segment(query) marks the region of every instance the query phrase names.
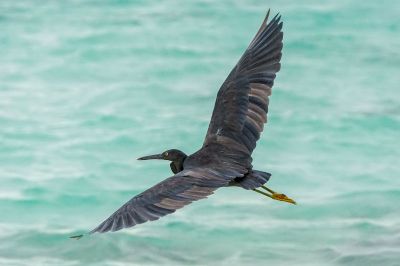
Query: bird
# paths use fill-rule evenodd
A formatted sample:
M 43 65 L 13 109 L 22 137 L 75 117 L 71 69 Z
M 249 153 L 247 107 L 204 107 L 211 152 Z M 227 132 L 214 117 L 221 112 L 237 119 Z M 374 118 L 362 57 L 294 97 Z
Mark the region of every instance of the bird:
M 252 153 L 267 121 L 269 99 L 276 75 L 281 67 L 280 61 L 282 56 L 283 38 L 281 15 L 277 14 L 268 22 L 270 11 L 269 9 L 265 18 L 251 42 L 218 91 L 211 120 L 202 147 L 190 156 L 177 149 L 171 149 L 158 154 L 138 158 L 138 160 L 147 160 L 156 159 L 170 161 L 170 169 L 174 175 L 135 196 L 123 205 L 110 216 L 87 234 L 112 232 L 131 227 L 149 221 L 153 221 L 172 213 L 181 208 L 195 201 L 206 198 L 215 192 L 219 188 L 232 186 L 259 193 L 275 200 L 296 204 L 294 200 L 265 186 L 272 174 L 253 169 L 252 162 Z M 70 238 L 79 239 L 85 235 L 81 234 Z

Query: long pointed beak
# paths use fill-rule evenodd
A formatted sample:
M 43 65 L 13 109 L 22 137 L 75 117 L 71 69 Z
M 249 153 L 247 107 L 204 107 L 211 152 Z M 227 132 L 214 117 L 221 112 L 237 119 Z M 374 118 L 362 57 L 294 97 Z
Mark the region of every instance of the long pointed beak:
M 162 154 L 154 154 L 156 155 L 151 155 L 138 158 L 138 160 L 143 160 L 158 159 L 163 159 L 163 158 Z

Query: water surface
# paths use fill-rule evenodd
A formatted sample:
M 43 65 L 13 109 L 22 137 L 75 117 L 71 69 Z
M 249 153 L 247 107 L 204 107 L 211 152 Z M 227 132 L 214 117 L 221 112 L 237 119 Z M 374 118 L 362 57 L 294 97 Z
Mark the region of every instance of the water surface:
M 400 265 L 400 179 L 399 160 L 400 100 L 398 71 L 400 64 L 400 6 L 398 1 L 266 1 L 62 1 L 20 1 L 2 0 L 0 7 L 0 265 L 299 265 Z M 282 68 L 276 80 L 270 104 L 268 124 L 254 154 L 254 168 L 273 173 L 269 186 L 295 198 L 300 205 L 294 206 L 266 199 L 255 193 L 237 189 L 222 189 L 208 199 L 198 202 L 156 222 L 144 224 L 129 230 L 73 241 L 66 236 L 90 230 L 131 197 L 170 175 L 167 162 L 139 162 L 134 158 L 177 147 L 188 153 L 196 151 L 202 144 L 218 89 L 254 35 L 269 7 L 275 12 L 281 12 L 284 23 L 284 42 Z

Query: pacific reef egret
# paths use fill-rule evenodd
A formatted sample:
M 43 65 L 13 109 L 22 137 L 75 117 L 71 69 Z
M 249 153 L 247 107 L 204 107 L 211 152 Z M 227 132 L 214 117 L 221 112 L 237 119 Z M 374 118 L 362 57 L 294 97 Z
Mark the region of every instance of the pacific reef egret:
M 283 37 L 281 17 L 278 13 L 268 24 L 269 10 L 263 23 L 248 47 L 219 90 L 209 126 L 203 145 L 200 150 L 190 155 L 176 149 L 167 150 L 160 154 L 152 155 L 139 158 L 139 160 L 159 159 L 171 161 L 170 167 L 174 175 L 168 178 L 131 199 L 88 234 L 116 231 L 149 221 L 156 220 L 177 210 L 195 201 L 205 198 L 221 187 L 234 186 L 259 193 L 273 199 L 295 204 L 295 201 L 282 194 L 275 192 L 263 185 L 269 180 L 271 174 L 253 169 L 251 155 L 267 120 L 269 98 L 276 74 L 280 69 L 280 63 Z M 79 239 L 82 235 L 70 237 Z

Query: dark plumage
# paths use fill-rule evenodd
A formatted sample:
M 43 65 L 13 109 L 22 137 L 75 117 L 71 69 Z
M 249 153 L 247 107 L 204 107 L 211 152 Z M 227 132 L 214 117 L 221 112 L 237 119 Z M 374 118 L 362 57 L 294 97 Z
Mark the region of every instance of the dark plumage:
M 294 201 L 263 186 L 270 178 L 270 174 L 252 169 L 252 160 L 251 155 L 267 120 L 269 98 L 276 74 L 280 69 L 283 32 L 279 14 L 267 23 L 269 11 L 259 30 L 241 58 L 222 85 L 218 93 L 210 124 L 203 145 L 200 150 L 189 156 L 178 150 L 169 150 L 159 154 L 139 158 L 140 160 L 155 159 L 162 159 L 171 161 L 171 170 L 175 174 L 131 199 L 93 230 L 89 233 L 115 231 L 149 221 L 156 220 L 194 201 L 205 198 L 210 195 L 218 188 L 228 186 L 236 186 L 255 191 L 278 200 L 294 203 Z M 264 189 L 269 193 L 256 189 L 260 187 Z

